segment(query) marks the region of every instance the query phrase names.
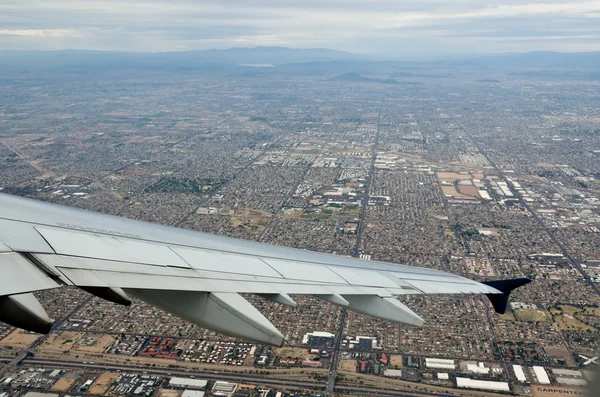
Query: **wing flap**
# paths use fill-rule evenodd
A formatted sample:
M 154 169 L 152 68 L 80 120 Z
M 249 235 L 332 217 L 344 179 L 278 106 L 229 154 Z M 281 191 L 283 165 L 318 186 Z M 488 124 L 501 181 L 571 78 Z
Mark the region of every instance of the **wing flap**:
M 65 274 L 64 269 L 99 270 L 119 273 L 120 272 L 134 274 L 148 274 L 170 276 L 170 275 L 183 277 L 187 276 L 198 277 L 200 273 L 192 269 L 167 266 L 151 266 L 143 264 L 102 259 L 98 259 L 61 255 L 57 255 L 35 254 L 34 257 L 45 265 Z
M 458 293 L 469 294 L 473 293 L 482 294 L 497 294 L 501 292 L 492 287 L 466 279 L 466 282 L 444 282 L 424 280 L 407 280 L 407 282 L 426 294 L 460 294 Z
M 274 282 L 233 280 L 229 279 L 207 279 L 200 276 L 195 277 L 185 276 L 168 276 L 157 274 L 146 274 L 96 270 L 67 268 L 58 268 L 74 285 L 100 287 L 120 287 L 124 289 L 143 289 L 193 291 L 219 292 L 233 292 L 257 294 L 270 294 L 282 292 L 290 294 L 318 295 L 323 294 L 327 295 L 335 293 L 344 294 L 364 294 L 386 296 L 390 296 L 391 292 L 384 288 L 352 286 L 348 285 L 306 284 L 296 284 L 283 281 Z
M 339 294 L 352 294 L 367 293 L 385 296 L 423 293 L 412 287 L 387 287 L 368 285 L 372 282 L 349 284 L 340 278 L 339 283 L 321 282 L 314 281 L 315 275 L 309 272 L 315 266 L 299 263 L 296 273 L 287 273 L 288 276 L 303 277 L 299 279 L 251 276 L 244 274 L 199 270 L 191 268 L 148 266 L 142 264 L 59 255 L 35 254 L 34 258 L 57 273 L 65 283 L 83 287 L 99 287 L 148 288 L 196 291 L 231 292 L 270 294 L 284 293 L 329 295 L 334 293 Z M 308 266 L 309 271 L 301 271 Z
M 19 294 L 41 290 L 56 288 L 60 285 L 19 253 L 10 252 L 12 253 L 0 253 L 0 270 L 2 273 L 0 285 L 0 296 Z

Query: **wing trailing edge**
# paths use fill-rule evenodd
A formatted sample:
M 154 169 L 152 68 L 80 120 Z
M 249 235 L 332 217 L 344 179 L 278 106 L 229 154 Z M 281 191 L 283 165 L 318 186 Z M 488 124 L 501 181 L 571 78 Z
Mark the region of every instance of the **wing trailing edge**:
M 486 294 L 497 312 L 504 313 L 511 290 L 531 282 L 528 278 L 481 283 L 460 276 L 431 269 L 364 260 L 234 239 L 84 211 L 8 195 L 0 193 L 0 320 L 37 332 L 49 332 L 51 321 L 31 292 L 67 285 L 76 286 L 106 300 L 125 305 L 132 303 L 129 294 L 195 324 L 230 336 L 275 345 L 283 345 L 284 337 L 263 315 L 239 294 L 253 294 L 278 303 L 296 307 L 296 303 L 288 294 L 310 295 L 356 312 L 381 319 L 417 326 L 423 325 L 423 319 L 393 297 L 405 295 L 449 294 Z

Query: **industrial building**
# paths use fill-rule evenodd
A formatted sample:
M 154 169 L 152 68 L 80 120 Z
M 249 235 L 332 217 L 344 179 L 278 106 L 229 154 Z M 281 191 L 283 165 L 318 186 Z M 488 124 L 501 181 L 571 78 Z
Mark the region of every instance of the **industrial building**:
M 539 384 L 541 384 L 546 385 L 551 383 L 547 373 L 543 367 L 539 366 L 533 366 L 533 370 L 536 378 Z
M 302 344 L 307 345 L 311 337 L 318 338 L 323 338 L 332 339 L 336 336 L 333 333 L 316 331 L 314 332 L 308 333 L 304 335 L 302 342 Z
M 186 388 L 191 388 L 202 389 L 206 387 L 208 382 L 205 380 L 200 379 L 182 378 L 178 377 L 174 377 L 169 380 L 169 386 L 173 387 Z
M 390 369 L 385 369 L 384 372 L 384 376 L 389 377 L 398 377 L 398 378 L 402 376 L 402 370 Z
M 232 397 L 235 392 L 237 388 L 237 384 L 224 381 L 216 381 L 212 389 L 212 395 L 217 396 L 219 396 Z
M 513 370 L 518 381 L 523 383 L 527 382 L 527 380 L 522 366 L 520 365 L 513 364 Z
M 453 370 L 456 369 L 455 361 L 450 359 L 429 358 L 425 358 L 425 364 L 426 368 L 430 368 L 445 369 Z
M 191 390 L 185 389 L 187 390 L 184 390 L 181 396 L 182 397 L 204 397 L 205 393 L 204 391 L 195 390 Z
M 507 382 L 490 381 L 486 381 L 467 378 L 456 377 L 457 387 L 462 388 L 477 389 L 498 391 L 502 391 L 509 392 L 510 388 Z

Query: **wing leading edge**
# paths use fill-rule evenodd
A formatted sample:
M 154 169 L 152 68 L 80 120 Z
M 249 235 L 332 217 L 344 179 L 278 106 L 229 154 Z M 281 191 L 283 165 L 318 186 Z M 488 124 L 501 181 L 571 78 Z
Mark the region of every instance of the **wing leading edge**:
M 486 294 L 497 312 L 504 312 L 511 290 L 527 283 L 530 279 L 522 279 L 481 283 L 459 276 L 429 269 L 371 261 L 263 244 L 163 226 L 85 211 L 8 195 L 0 194 L 0 268 L 4 271 L 0 283 L 0 320 L 19 327 L 40 332 L 49 332 L 52 323 L 31 292 L 67 285 L 74 285 L 100 297 L 119 304 L 129 305 L 133 296 L 196 324 L 228 335 L 263 343 L 282 345 L 285 337 L 239 293 L 250 293 L 295 308 L 296 304 L 288 294 L 306 294 L 369 316 L 420 327 L 424 320 L 394 297 L 407 294 Z

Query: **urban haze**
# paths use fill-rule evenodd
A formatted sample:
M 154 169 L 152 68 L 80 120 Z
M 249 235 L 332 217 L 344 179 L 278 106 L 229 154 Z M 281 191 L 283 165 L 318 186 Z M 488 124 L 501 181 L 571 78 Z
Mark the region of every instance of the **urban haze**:
M 393 61 L 337 50 L 258 47 L 164 53 L 77 51 L 0 51 L 0 192 L 161 224 L 285 246 L 442 270 L 481 281 L 525 277 L 535 280 L 514 293 L 507 314 L 497 316 L 485 296 L 400 296 L 403 302 L 427 321 L 422 328 L 393 324 L 352 313 L 308 296 L 293 297 L 303 309 L 294 309 L 253 296 L 246 297 L 284 334 L 288 343 L 282 349 L 231 339 L 193 325 L 138 301 L 126 309 L 70 287 L 36 294 L 57 325 L 49 335 L 39 335 L 0 324 L 0 396 L 129 395 L 162 397 L 359 395 L 364 396 L 492 396 L 500 393 L 524 396 L 583 395 L 600 347 L 600 54 L 548 52 L 464 56 L 434 61 Z

